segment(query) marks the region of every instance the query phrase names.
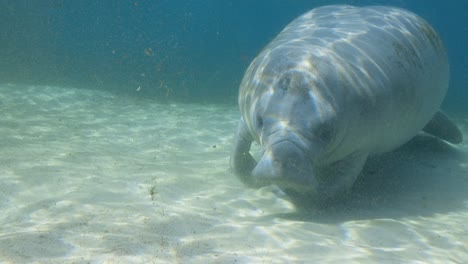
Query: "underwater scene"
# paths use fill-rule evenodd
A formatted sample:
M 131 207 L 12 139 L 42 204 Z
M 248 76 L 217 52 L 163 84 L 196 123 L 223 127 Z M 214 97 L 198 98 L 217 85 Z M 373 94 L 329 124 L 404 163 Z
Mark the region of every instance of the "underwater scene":
M 67 0 L 17 1 L 0 0 L 0 259 L 4 263 L 468 263 L 468 52 L 468 1 L 402 0 L 235 0 L 187 0 L 71 1 Z

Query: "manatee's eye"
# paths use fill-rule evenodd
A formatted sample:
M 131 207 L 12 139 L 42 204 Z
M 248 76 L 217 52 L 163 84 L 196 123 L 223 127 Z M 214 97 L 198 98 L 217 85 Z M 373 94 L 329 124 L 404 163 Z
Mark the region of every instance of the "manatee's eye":
M 263 118 L 261 116 L 257 115 L 256 119 L 256 123 L 258 128 L 261 129 L 263 128 Z
M 297 94 L 301 98 L 309 98 L 308 94 L 310 85 L 310 83 L 305 74 L 299 71 L 295 72 L 289 72 L 280 77 L 276 86 L 277 89 L 282 91 L 284 92 Z
M 322 124 L 319 128 L 315 130 L 315 136 L 320 140 L 323 142 L 327 142 L 327 143 L 331 141 L 334 135 L 334 130 L 332 125 L 327 123 L 326 124 Z
M 291 84 L 291 77 L 288 73 L 287 75 L 280 77 L 282 78 L 278 81 L 277 88 L 282 90 L 286 92 Z

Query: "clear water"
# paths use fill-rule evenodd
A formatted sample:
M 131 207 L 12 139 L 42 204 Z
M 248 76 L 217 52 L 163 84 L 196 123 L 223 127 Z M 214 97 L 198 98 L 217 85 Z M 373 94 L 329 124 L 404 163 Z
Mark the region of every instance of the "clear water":
M 449 53 L 451 68 L 451 85 L 443 106 L 468 138 L 467 69 L 468 22 L 464 12 L 468 7 L 466 1 L 312 1 L 167 1 L 44 1 L 0 1 L 0 110 L 0 263 L 464 263 L 468 261 L 468 144 L 454 146 L 420 135 L 401 149 L 369 162 L 348 201 L 328 209 L 297 208 L 272 187 L 255 190 L 246 188 L 229 171 L 229 157 L 239 114 L 236 103 L 238 85 L 245 69 L 257 52 L 292 19 L 311 8 L 324 4 L 343 3 L 359 5 L 382 4 L 404 7 L 421 15 L 433 25 L 442 37 Z

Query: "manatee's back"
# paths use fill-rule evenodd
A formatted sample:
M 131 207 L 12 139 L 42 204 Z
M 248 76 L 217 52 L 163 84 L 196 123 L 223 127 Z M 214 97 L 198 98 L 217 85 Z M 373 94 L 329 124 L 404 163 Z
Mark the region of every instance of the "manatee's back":
M 248 101 L 252 98 L 257 98 L 280 78 L 280 73 L 288 68 L 298 67 L 316 77 L 311 87 L 321 94 L 327 94 L 326 98 L 333 107 L 341 126 L 346 126 L 336 131 L 346 134 L 337 135 L 342 148 L 352 151 L 355 145 L 368 146 L 370 152 L 386 151 L 401 145 L 421 130 L 439 108 L 448 87 L 449 71 L 446 53 L 441 41 L 430 25 L 419 17 L 405 10 L 388 7 L 327 6 L 312 10 L 293 21 L 272 41 L 252 63 L 245 76 L 241 88 L 239 102 L 241 106 L 255 107 L 255 103 Z M 253 111 L 245 109 L 244 116 Z M 324 100 L 324 96 L 317 96 L 318 100 Z

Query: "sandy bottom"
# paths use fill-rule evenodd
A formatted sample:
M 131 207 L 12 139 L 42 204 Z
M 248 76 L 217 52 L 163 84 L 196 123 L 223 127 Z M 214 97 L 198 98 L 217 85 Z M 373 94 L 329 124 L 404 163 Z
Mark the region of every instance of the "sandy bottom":
M 289 202 L 274 195 L 271 187 L 255 190 L 245 188 L 228 170 L 229 153 L 239 114 L 234 106 L 159 104 L 153 101 L 122 97 L 104 92 L 52 87 L 30 87 L 3 85 L 0 90 L 0 262 L 5 263 L 329 263 L 467 263 L 468 259 L 468 145 L 453 146 L 429 137 L 418 137 L 402 149 L 370 162 L 347 203 L 321 210 L 304 207 L 298 210 Z M 457 119 L 468 140 L 468 119 Z

